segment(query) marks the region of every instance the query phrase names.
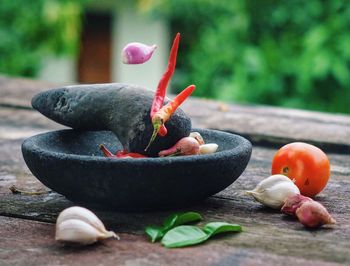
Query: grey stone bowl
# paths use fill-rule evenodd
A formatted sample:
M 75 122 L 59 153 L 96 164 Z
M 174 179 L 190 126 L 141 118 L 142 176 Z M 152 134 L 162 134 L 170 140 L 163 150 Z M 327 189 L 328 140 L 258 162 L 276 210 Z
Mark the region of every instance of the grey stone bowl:
M 249 141 L 240 136 L 220 131 L 194 129 L 201 133 L 206 143 L 216 143 L 220 146 L 215 154 L 160 158 L 145 158 L 139 159 L 117 158 L 105 158 L 97 145 L 103 143 L 113 152 L 123 148 L 115 135 L 108 131 L 85 131 L 67 130 L 55 131 L 37 135 L 26 139 L 22 145 L 22 151 L 25 162 L 31 171 L 43 184 L 74 202 L 128 211 L 143 210 L 168 209 L 178 207 L 204 199 L 222 190 L 231 184 L 239 177 L 246 167 L 250 158 L 252 147 Z

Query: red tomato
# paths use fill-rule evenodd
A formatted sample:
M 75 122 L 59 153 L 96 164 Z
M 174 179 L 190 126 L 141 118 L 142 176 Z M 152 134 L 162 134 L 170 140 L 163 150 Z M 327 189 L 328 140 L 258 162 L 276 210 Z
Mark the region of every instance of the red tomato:
M 274 156 L 272 164 L 272 174 L 282 174 L 288 176 L 296 185 L 299 189 L 302 195 L 313 197 L 323 190 L 327 183 L 330 175 L 330 163 L 325 153 L 320 149 L 310 144 L 299 142 L 294 142 L 286 145 L 279 149 Z

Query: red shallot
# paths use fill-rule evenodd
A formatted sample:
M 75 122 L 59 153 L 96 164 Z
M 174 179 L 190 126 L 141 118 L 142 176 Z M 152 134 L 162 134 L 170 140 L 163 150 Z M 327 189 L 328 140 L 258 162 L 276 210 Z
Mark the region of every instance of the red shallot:
M 310 228 L 314 228 L 319 227 L 326 224 L 335 224 L 336 222 L 331 216 L 323 205 L 317 202 L 312 200 L 313 201 L 307 201 L 302 204 L 296 211 L 296 215 L 301 223 L 305 226 Z
M 185 137 L 181 139 L 174 145 L 174 146 L 166 150 L 160 151 L 159 154 L 160 157 L 168 156 L 185 155 L 195 155 L 199 154 L 199 144 L 197 140 L 191 137 Z
M 157 46 L 155 45 L 149 46 L 145 44 L 135 42 L 131 43 L 130 43 L 125 46 L 122 52 L 122 60 L 124 64 L 142 64 L 148 61 L 151 57 L 154 51 L 156 50 Z

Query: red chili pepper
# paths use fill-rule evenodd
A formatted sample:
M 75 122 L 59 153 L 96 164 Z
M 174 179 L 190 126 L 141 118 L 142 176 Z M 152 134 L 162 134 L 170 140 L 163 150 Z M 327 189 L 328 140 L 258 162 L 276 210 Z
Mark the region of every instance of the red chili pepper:
M 108 150 L 103 144 L 100 144 L 99 146 L 101 150 L 104 154 L 106 157 L 119 158 L 146 158 L 147 156 L 137 153 L 130 152 L 130 153 L 125 150 L 119 151 L 117 151 L 116 155 L 115 155 Z
M 158 111 L 156 112 L 152 118 L 152 122 L 154 130 L 149 143 L 145 149 L 145 151 L 146 151 L 155 139 L 162 125 L 169 120 L 171 116 L 182 103 L 192 94 L 195 89 L 195 85 L 191 85 L 186 88 L 180 93 L 170 102 L 164 106 Z
M 117 155 L 118 158 L 147 158 L 147 156 L 137 153 L 129 152 L 131 153 L 128 153 Z
M 157 90 L 153 100 L 150 114 L 151 118 L 152 120 L 154 115 L 154 114 L 160 110 L 163 106 L 166 93 L 166 89 L 171 78 L 175 70 L 177 54 L 178 50 L 180 37 L 180 33 L 177 33 L 173 43 L 169 57 L 167 69 L 166 70 L 158 84 Z M 159 130 L 159 135 L 164 136 L 167 134 L 167 130 L 164 124 L 163 124 Z
M 102 152 L 103 152 L 106 157 L 117 157 L 117 155 L 115 155 L 108 150 L 103 144 L 100 144 L 99 147 Z
M 116 156 L 119 157 L 120 157 L 127 154 L 129 152 L 126 150 L 120 150 L 116 152 Z

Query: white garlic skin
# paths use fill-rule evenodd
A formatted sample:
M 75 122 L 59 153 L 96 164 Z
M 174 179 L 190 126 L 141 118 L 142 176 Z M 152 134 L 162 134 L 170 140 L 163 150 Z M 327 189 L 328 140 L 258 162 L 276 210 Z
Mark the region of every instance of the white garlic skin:
M 82 207 L 77 206 L 73 206 L 66 209 L 61 212 L 57 218 L 56 224 L 57 223 L 58 224 L 66 220 L 73 219 L 77 219 L 85 222 L 96 228 L 98 230 L 102 232 L 106 232 L 106 231 L 105 227 L 101 221 L 94 213 L 87 209 Z
M 202 154 L 208 154 L 215 153 L 217 151 L 218 147 L 219 146 L 215 143 L 210 143 L 206 144 L 200 145 L 199 149 L 199 153 Z
M 246 191 L 247 194 L 252 196 L 259 202 L 266 206 L 276 209 L 280 209 L 284 203 L 287 198 L 292 195 L 300 194 L 298 187 L 287 177 L 283 175 L 273 175 L 263 180 L 258 184 L 254 190 L 250 191 Z
M 56 223 L 56 231 L 55 240 L 67 243 L 72 243 L 82 245 L 88 245 L 96 242 L 96 241 L 112 237 L 119 239 L 119 238 L 114 232 L 105 230 L 105 227 L 99 218 L 92 212 L 85 208 L 75 206 L 66 209 L 61 212 L 58 217 Z
M 71 220 L 66 220 L 56 225 L 56 231 L 55 240 L 64 242 L 73 243 L 84 245 L 88 245 L 97 242 L 97 240 L 103 238 L 103 233 L 97 230 L 92 226 L 80 220 L 74 219 L 69 219 Z

